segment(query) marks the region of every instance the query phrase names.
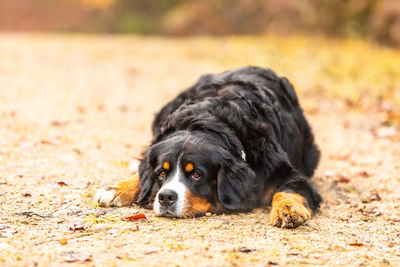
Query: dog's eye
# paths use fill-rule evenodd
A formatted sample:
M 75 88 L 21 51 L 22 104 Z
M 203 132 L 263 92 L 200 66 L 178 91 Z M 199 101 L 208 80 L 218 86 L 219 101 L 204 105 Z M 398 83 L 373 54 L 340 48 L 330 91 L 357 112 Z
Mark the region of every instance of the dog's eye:
M 165 171 L 161 171 L 159 174 L 159 178 L 162 179 L 164 179 L 166 176 L 166 172 Z
M 200 179 L 200 174 L 196 172 L 193 172 L 191 175 L 192 178 L 196 180 Z

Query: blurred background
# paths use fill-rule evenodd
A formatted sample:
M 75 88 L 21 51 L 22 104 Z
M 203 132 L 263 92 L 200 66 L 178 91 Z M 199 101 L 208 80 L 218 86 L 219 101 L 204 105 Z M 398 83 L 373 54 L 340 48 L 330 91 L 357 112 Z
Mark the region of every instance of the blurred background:
M 400 45 L 400 1 L 396 0 L 287 0 L 283 1 L 269 0 L 205 0 L 201 1 L 187 0 L 20 0 L 16 1 L 0 0 L 0 30 L 21 31 L 57 31 L 80 32 L 121 33 L 155 34 L 160 35 L 211 35 L 276 33 L 283 34 L 301 33 L 306 34 L 317 34 L 333 36 L 360 37 L 391 45 Z
M 0 0 L 0 266 L 63 266 L 71 259 L 96 266 L 126 266 L 128 261 L 139 266 L 190 266 L 194 264 L 201 266 L 245 266 L 288 265 L 399 266 L 400 168 L 400 0 L 105 0 Z M 100 187 L 107 187 L 131 174 L 137 159 L 151 141 L 151 121 L 160 108 L 205 73 L 216 73 L 248 65 L 272 68 L 280 76 L 285 76 L 294 85 L 322 153 L 321 162 L 314 178 L 326 201 L 317 216 L 296 235 L 272 229 L 265 219 L 266 210 L 257 213 L 212 217 L 190 220 L 156 219 L 151 212 L 134 207 L 123 209 L 102 209 L 93 200 L 93 193 Z M 144 212 L 150 221 L 136 224 L 120 220 L 137 212 Z

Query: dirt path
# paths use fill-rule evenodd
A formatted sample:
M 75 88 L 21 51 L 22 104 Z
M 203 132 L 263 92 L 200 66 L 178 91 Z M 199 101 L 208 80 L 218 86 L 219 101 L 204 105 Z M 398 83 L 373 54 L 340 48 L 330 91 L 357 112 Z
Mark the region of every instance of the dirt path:
M 308 65 L 303 68 L 296 68 L 274 60 L 284 55 L 270 56 L 271 49 L 278 52 L 282 44 L 278 39 L 257 51 L 249 51 L 223 39 L 201 39 L 175 40 L 158 38 L 31 35 L 3 35 L 0 41 L 0 266 L 50 266 L 86 264 L 92 266 L 148 265 L 153 266 L 222 266 L 315 265 L 400 265 L 400 142 L 395 127 L 380 127 L 372 113 L 351 112 L 343 101 L 332 101 L 308 92 L 319 70 Z M 246 58 L 240 58 L 239 51 L 248 56 L 248 64 L 277 67 L 280 74 L 287 74 L 301 90 L 301 99 L 314 131 L 323 156 L 314 180 L 322 192 L 325 201 L 318 213 L 309 223 L 294 230 L 279 229 L 268 225 L 269 208 L 260 209 L 248 214 L 214 216 L 191 219 L 174 219 L 156 218 L 151 211 L 136 208 L 100 208 L 92 201 L 93 191 L 130 175 L 129 166 L 150 139 L 150 125 L 154 112 L 184 88 L 191 84 L 203 73 L 220 71 L 241 65 Z M 148 221 L 125 222 L 119 219 L 139 212 L 146 214 Z M 302 72 L 308 75 L 307 80 L 302 76 Z M 300 53 L 294 61 L 304 56 Z

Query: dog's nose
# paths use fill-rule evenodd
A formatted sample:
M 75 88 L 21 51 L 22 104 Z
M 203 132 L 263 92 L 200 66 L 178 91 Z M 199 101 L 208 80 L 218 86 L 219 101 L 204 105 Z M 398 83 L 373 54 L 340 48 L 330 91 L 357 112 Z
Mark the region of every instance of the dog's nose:
M 159 203 L 163 206 L 172 206 L 176 201 L 178 197 L 177 193 L 175 191 L 171 190 L 164 190 L 164 191 L 159 193 L 158 199 Z

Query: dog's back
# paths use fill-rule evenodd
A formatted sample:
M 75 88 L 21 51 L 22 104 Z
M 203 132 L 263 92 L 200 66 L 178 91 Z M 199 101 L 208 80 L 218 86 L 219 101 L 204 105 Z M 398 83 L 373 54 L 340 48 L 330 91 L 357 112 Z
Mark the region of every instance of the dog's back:
M 318 163 L 320 154 L 314 143 L 313 135 L 300 107 L 296 94 L 293 87 L 287 79 L 278 77 L 272 70 L 255 67 L 245 67 L 238 69 L 229 71 L 219 74 L 202 76 L 197 83 L 180 94 L 172 101 L 162 108 L 155 118 L 153 125 L 153 132 L 154 136 L 158 135 L 163 124 L 169 121 L 169 116 L 186 104 L 208 98 L 225 97 L 235 101 L 248 113 L 248 117 L 253 121 L 248 121 L 243 125 L 234 128 L 245 128 L 243 129 L 236 129 L 244 147 L 253 150 L 252 154 L 256 153 L 259 147 L 254 140 L 259 135 L 273 135 L 281 147 L 287 154 L 294 167 L 299 170 L 305 175 L 311 177 Z M 253 133 L 249 132 L 243 133 L 247 124 L 254 124 L 249 128 L 258 129 L 263 129 L 263 124 L 267 123 L 274 126 L 279 125 L 281 127 L 275 127 L 273 132 L 269 130 L 262 133 Z M 229 85 L 240 85 L 241 91 L 230 88 Z M 258 156 L 254 155 L 255 161 Z

